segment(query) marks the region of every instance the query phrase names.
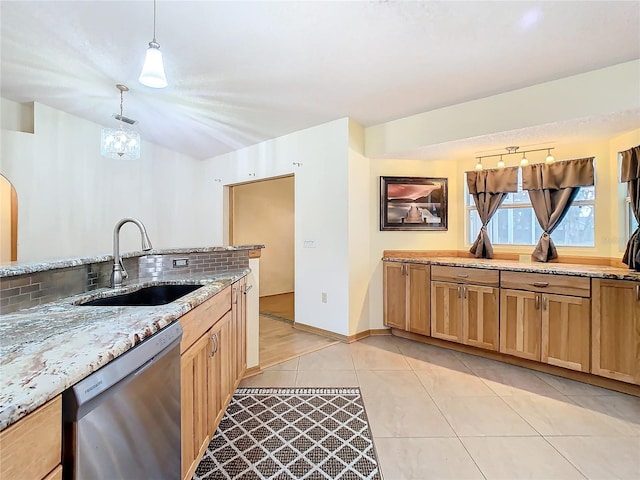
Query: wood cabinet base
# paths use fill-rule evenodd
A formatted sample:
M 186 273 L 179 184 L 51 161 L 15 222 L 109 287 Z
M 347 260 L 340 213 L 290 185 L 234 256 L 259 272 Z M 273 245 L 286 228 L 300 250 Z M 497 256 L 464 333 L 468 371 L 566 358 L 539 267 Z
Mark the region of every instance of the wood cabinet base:
M 394 328 L 392 328 L 391 333 L 396 336 L 424 343 L 478 356 L 554 375 L 608 389 L 640 397 L 640 386 L 614 380 L 583 372 L 575 371 L 505 354 L 489 351 L 483 349 L 426 336 L 415 334 Z

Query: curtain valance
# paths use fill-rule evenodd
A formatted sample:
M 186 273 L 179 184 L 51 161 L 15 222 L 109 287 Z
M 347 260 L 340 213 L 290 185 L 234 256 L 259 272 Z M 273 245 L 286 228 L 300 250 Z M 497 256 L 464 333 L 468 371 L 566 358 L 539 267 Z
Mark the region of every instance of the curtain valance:
M 468 189 L 470 194 L 485 193 L 504 193 L 517 191 L 518 167 L 507 167 L 507 168 L 476 171 L 467 171 L 466 174 Z
M 621 182 L 628 182 L 640 178 L 640 145 L 619 153 L 622 157 L 621 174 Z
M 522 186 L 523 190 L 551 190 L 562 189 L 571 187 L 590 186 L 594 185 L 594 170 L 593 163 L 594 157 L 588 158 L 560 161 L 549 164 L 534 164 L 522 167 Z

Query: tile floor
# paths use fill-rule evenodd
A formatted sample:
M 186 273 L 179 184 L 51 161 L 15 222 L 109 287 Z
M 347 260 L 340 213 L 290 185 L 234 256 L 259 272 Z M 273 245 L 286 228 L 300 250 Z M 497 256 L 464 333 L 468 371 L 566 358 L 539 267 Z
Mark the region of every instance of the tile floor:
M 640 479 L 640 398 L 634 397 L 513 366 L 391 336 L 376 336 L 349 345 L 340 343 L 269 368 L 262 374 L 242 381 L 242 386 L 359 386 L 362 392 L 384 479 L 575 479 Z

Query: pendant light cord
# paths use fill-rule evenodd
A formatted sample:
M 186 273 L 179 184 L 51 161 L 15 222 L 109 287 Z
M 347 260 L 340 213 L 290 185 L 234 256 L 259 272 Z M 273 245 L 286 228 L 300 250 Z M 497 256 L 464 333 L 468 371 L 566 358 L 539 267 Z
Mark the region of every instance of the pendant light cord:
M 153 43 L 157 43 L 156 40 L 156 0 L 154 0 L 153 3 Z

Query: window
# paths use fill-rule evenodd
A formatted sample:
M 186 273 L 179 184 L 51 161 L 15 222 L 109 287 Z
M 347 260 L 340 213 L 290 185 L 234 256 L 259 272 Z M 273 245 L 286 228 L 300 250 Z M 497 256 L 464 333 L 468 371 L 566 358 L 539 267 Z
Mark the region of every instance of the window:
M 501 206 L 489 222 L 487 229 L 490 240 L 495 245 L 535 245 L 538 241 L 543 232 L 539 225 L 527 191 L 522 190 L 521 169 L 518 173 L 518 192 L 509 194 Z M 566 216 L 551 235 L 556 246 L 595 246 L 594 237 L 595 186 L 581 187 Z M 482 225 L 471 195 L 467 193 L 466 200 L 468 232 L 470 245 L 474 242 Z
M 638 227 L 638 222 L 635 217 L 632 210 L 631 204 L 630 197 L 626 197 L 625 202 L 625 208 L 627 219 L 626 225 L 628 229 L 627 234 L 627 239 L 631 237 L 631 235 Z

